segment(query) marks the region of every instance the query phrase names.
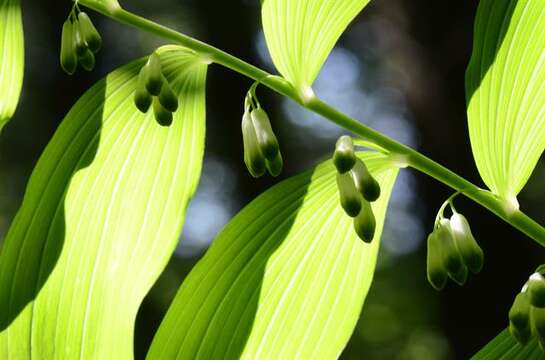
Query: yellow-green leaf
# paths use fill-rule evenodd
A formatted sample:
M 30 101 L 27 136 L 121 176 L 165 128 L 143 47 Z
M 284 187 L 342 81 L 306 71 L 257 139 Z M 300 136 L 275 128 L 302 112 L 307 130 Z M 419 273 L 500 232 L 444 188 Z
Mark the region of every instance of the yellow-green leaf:
M 353 220 L 346 215 L 341 207 L 335 177 L 337 172 L 330 160 L 310 171 L 282 182 L 260 196 L 243 209 L 223 230 L 202 259 L 184 281 L 155 337 L 147 359 L 301 359 L 336 359 L 352 334 L 373 276 L 388 199 L 398 171 L 385 156 L 376 154 L 366 154 L 361 156 L 382 186 L 382 197 L 372 205 L 377 221 L 377 230 L 373 243 L 367 244 L 358 238 L 353 227 Z
M 267 45 L 274 63 L 279 72 L 289 81 L 304 95 L 312 85 L 322 66 L 338 39 L 357 14 L 368 4 L 369 0 L 262 0 L 262 22 Z
M 205 116 L 204 87 L 207 66 L 193 53 L 179 47 L 167 47 L 160 50 L 165 75 L 179 96 L 182 107 L 175 114 L 171 127 L 159 126 L 150 110 L 145 116 L 138 111 L 132 101 L 138 73 L 145 60 L 141 59 L 113 72 L 84 94 L 67 115 L 41 157 L 30 179 L 23 202 L 9 230 L 0 257 L 0 359 L 132 359 L 134 322 L 141 301 L 165 266 L 175 248 L 182 226 L 187 205 L 198 183 L 204 147 Z
M 22 86 L 24 67 L 24 39 L 21 12 L 20 0 L 0 0 L 0 131 L 13 115 L 17 106 Z
M 469 130 L 474 157 L 481 176 L 486 184 L 494 193 L 516 205 L 516 196 L 525 185 L 545 147 L 545 38 L 542 33 L 545 28 L 545 0 L 481 0 L 476 17 L 473 53 L 466 75 L 466 94 L 468 106 Z

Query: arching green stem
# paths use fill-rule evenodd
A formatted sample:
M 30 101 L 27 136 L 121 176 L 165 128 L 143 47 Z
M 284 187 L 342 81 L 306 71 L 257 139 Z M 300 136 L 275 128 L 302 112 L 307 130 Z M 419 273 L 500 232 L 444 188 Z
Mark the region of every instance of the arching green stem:
M 343 128 L 355 134 L 385 150 L 405 164 L 440 181 L 486 208 L 543 246 L 545 246 L 545 228 L 519 210 L 512 207 L 507 200 L 498 197 L 490 192 L 480 188 L 448 169 L 415 150 L 400 143 L 364 125 L 358 121 L 337 110 L 313 95 L 302 99 L 297 91 L 282 77 L 272 75 L 259 68 L 210 45 L 127 11 L 117 6 L 110 6 L 106 3 L 100 3 L 95 0 L 79 0 L 79 5 L 84 5 L 117 21 L 151 33 L 193 50 L 201 56 L 204 61 L 216 63 L 257 81 L 268 88 L 297 102 L 302 106 L 320 115 Z

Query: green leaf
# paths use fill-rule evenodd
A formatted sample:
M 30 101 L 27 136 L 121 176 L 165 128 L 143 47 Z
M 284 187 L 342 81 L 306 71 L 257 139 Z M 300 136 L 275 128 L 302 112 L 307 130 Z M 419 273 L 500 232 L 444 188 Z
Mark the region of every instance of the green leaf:
M 535 337 L 525 346 L 519 345 L 511 335 L 507 329 L 502 332 L 470 359 L 475 360 L 541 360 L 545 359 L 545 354 L 539 347 L 538 342 Z
M 0 0 L 0 131 L 13 115 L 17 106 L 22 86 L 24 69 L 24 39 L 20 1 L 18 0 Z
M 388 199 L 398 171 L 386 156 L 375 154 L 366 154 L 362 156 L 382 186 L 383 196 L 372 206 L 377 219 L 377 231 L 372 244 L 366 244 L 358 238 L 353 228 L 353 219 L 349 218 L 341 208 L 335 179 L 336 171 L 330 160 L 310 171 L 282 182 L 260 196 L 243 209 L 223 230 L 202 259 L 184 281 L 155 337 L 147 359 L 229 359 L 240 358 L 254 359 L 337 358 L 349 340 L 372 280 Z
M 309 0 L 305 1 L 295 0 L 262 0 L 262 20 L 264 32 L 270 54 L 278 71 L 304 95 L 309 90 L 319 71 L 338 39 L 357 14 L 368 4 L 369 0 Z
M 516 196 L 525 185 L 545 147 L 545 37 L 541 35 L 545 25 L 545 2 L 541 0 L 481 0 L 476 17 L 473 53 L 466 74 L 466 95 L 468 106 L 469 130 L 473 152 L 478 169 L 485 183 L 493 192 L 517 205 Z
M 9 230 L 0 257 L 0 359 L 73 359 L 119 359 L 132 358 L 134 322 L 141 301 L 165 266 L 175 248 L 183 223 L 186 207 L 195 190 L 199 179 L 204 148 L 205 116 L 204 91 L 207 66 L 193 53 L 179 47 L 165 47 L 160 50 L 165 74 L 180 97 L 182 108 L 176 112 L 171 127 L 159 126 L 150 110 L 145 116 L 137 110 L 133 102 L 137 74 L 145 59 L 138 60 L 115 71 L 86 92 L 67 115 L 41 157 L 30 179 L 23 202 Z

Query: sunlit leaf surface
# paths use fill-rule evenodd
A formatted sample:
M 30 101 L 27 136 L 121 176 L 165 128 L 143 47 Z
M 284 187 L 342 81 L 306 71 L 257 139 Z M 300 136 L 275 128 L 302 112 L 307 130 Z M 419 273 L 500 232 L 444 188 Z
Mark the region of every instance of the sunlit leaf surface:
M 365 154 L 363 158 L 382 186 L 382 196 L 373 206 L 377 221 L 377 230 L 374 241 L 370 245 L 360 241 L 353 228 L 352 221 L 341 208 L 335 178 L 336 171 L 330 160 L 312 170 L 287 180 L 270 189 L 248 205 L 228 224 L 215 240 L 204 257 L 186 278 L 157 333 L 148 355 L 148 359 L 233 359 L 241 357 L 247 359 L 332 359 L 338 356 L 350 338 L 372 280 L 387 204 L 398 171 L 383 155 Z
M 0 131 L 12 116 L 17 106 L 22 86 L 24 67 L 24 40 L 20 1 L 18 0 L 0 0 Z
M 469 130 L 474 157 L 480 173 L 487 186 L 495 193 L 506 199 L 515 202 L 516 196 L 526 183 L 545 147 L 545 37 L 542 32 L 545 27 L 545 0 L 481 0 L 476 18 L 473 54 L 466 75 L 466 93 L 468 108 Z
M 545 359 L 545 353 L 540 349 L 537 341 L 534 337 L 526 346 L 522 346 L 516 342 L 507 329 L 505 330 L 501 333 L 475 355 L 472 358 L 472 360 L 541 360 Z
M 134 322 L 141 301 L 164 267 L 175 248 L 182 226 L 187 205 L 195 190 L 199 178 L 204 147 L 205 117 L 204 86 L 207 67 L 192 53 L 176 46 L 161 49 L 164 72 L 179 95 L 181 105 L 170 127 L 159 126 L 150 110 L 146 116 L 137 111 L 132 96 L 142 59 L 113 72 L 88 91 L 69 112 L 41 157 L 30 179 L 23 202 L 10 228 L 0 256 L 0 359 L 132 359 Z
M 352 20 L 367 4 L 370 0 L 309 0 L 305 1 L 295 0 L 262 0 L 262 18 L 264 33 L 271 56 L 278 71 L 300 91 L 304 93 L 313 83 L 327 57 L 340 36 Z

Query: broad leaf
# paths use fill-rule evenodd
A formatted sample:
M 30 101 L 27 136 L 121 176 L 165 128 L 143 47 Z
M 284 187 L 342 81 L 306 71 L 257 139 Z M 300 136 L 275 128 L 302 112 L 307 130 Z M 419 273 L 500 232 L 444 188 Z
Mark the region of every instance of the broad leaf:
M 262 0 L 262 20 L 264 32 L 270 54 L 278 71 L 300 91 L 304 94 L 314 81 L 327 57 L 340 36 L 355 17 L 367 4 L 370 0 L 309 0 L 305 1 L 295 0 Z
M 468 108 L 469 130 L 473 152 L 478 169 L 486 185 L 496 194 L 516 204 L 516 197 L 527 181 L 545 147 L 545 38 L 542 33 L 545 28 L 545 0 L 480 0 L 475 26 L 475 33 L 473 53 L 466 75 L 466 93 Z
M 508 330 L 504 330 L 494 339 L 476 354 L 472 358 L 472 360 L 541 360 L 545 359 L 545 353 L 540 349 L 537 341 L 534 337 L 527 345 L 523 346 L 517 343 Z
M 0 0 L 0 131 L 12 116 L 15 111 L 19 98 L 22 86 L 24 67 L 24 40 L 20 1 L 18 0 Z
M 136 85 L 136 77 L 145 60 L 138 60 L 113 72 L 87 92 L 69 112 L 41 157 L 30 179 L 23 202 L 9 230 L 0 257 L 0 359 L 73 359 L 119 359 L 132 358 L 134 321 L 141 301 L 164 267 L 175 248 L 188 202 L 194 193 L 199 178 L 204 147 L 205 116 L 204 93 L 206 66 L 192 53 L 177 46 L 160 49 L 164 72 L 179 95 L 182 108 L 175 115 L 171 127 L 159 126 L 150 110 L 145 116 L 136 110 L 132 95 Z
M 147 359 L 195 359 L 238 358 L 257 359 L 336 358 L 349 340 L 372 280 L 388 199 L 398 171 L 385 156 L 367 153 L 363 157 L 382 187 L 382 196 L 373 206 L 377 221 L 377 231 L 372 244 L 363 243 L 355 234 L 352 219 L 345 214 L 340 205 L 335 178 L 336 171 L 330 160 L 313 170 L 285 181 L 264 193 L 242 210 L 219 235 L 203 258 L 195 267 L 183 283 L 155 337 Z

